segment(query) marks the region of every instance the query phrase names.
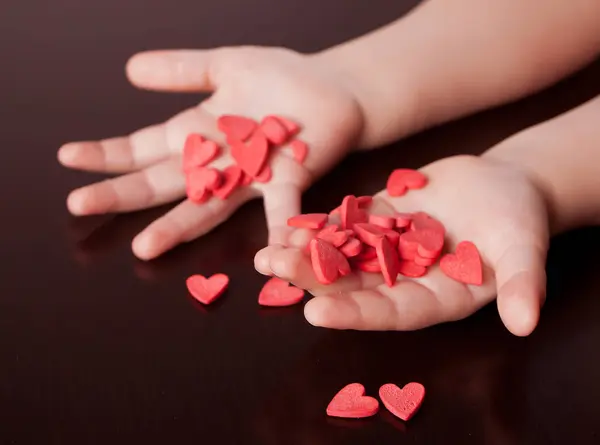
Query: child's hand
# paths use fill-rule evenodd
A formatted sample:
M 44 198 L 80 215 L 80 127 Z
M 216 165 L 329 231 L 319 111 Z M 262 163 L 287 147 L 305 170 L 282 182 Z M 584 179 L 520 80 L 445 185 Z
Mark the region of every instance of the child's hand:
M 545 199 L 528 177 L 511 166 L 484 158 L 460 156 L 438 161 L 422 169 L 429 179 L 429 184 L 421 190 L 411 190 L 403 197 L 391 198 L 385 190 L 376 195 L 372 209 L 374 213 L 411 212 L 424 211 L 443 223 L 447 231 L 447 247 L 453 250 L 458 242 L 469 239 L 479 248 L 484 265 L 484 282 L 482 286 L 467 286 L 448 278 L 435 264 L 423 278 L 410 279 L 400 276 L 394 287 L 385 286 L 381 274 L 355 272 L 331 285 L 322 285 L 316 280 L 309 257 L 301 251 L 315 233 L 299 229 L 290 236 L 291 247 L 269 246 L 259 252 L 255 259 L 256 270 L 267 275 L 276 275 L 312 293 L 316 297 L 307 303 L 304 311 L 309 322 L 318 326 L 342 329 L 377 330 L 412 330 L 438 323 L 461 319 L 471 314 L 498 296 L 498 309 L 507 328 L 516 335 L 527 335 L 535 328 L 545 296 L 545 262 L 549 239 L 548 217 Z
M 234 163 L 216 126 L 216 119 L 222 114 L 235 114 L 260 119 L 266 115 L 275 114 L 290 118 L 303 127 L 299 137 L 309 144 L 309 152 L 303 166 L 294 161 L 287 148 L 269 159 L 274 176 L 268 184 L 257 183 L 238 191 L 225 201 L 214 198 L 201 206 L 186 200 L 141 232 L 133 241 L 133 252 L 140 258 L 151 259 L 182 242 L 191 240 L 207 232 L 229 217 L 241 204 L 254 197 L 263 196 L 271 243 L 285 241 L 288 233 L 287 218 L 299 213 L 301 192 L 345 155 L 360 136 L 363 121 L 361 109 L 349 87 L 345 84 L 347 77 L 337 72 L 335 66 L 323 63 L 323 59 L 302 55 L 285 49 L 242 47 L 197 51 L 171 51 L 140 54 L 131 59 L 126 69 L 132 83 L 141 88 L 163 91 L 215 92 L 210 98 L 163 123 L 142 129 L 128 136 L 93 142 L 68 143 L 59 150 L 59 160 L 65 167 L 124 175 L 74 190 L 67 199 L 68 207 L 73 214 L 80 215 L 133 211 L 175 201 L 185 196 L 185 178 L 182 172 L 181 153 L 188 133 L 200 133 L 222 145 L 225 154 L 213 163 L 218 169 Z

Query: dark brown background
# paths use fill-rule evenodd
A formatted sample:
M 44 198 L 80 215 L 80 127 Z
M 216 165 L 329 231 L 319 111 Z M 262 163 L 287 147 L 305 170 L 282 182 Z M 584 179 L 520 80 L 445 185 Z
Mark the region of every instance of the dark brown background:
M 358 35 L 393 20 L 414 6 L 413 1 L 282 0 L 126 0 L 2 0 L 0 7 L 0 145 L 2 150 L 0 244 L 0 444 L 157 444 L 162 443 L 277 444 L 585 444 L 600 443 L 600 327 L 599 230 L 589 229 L 555 239 L 549 261 L 549 297 L 539 329 L 528 339 L 518 339 L 505 332 L 493 305 L 465 321 L 411 333 L 373 333 L 337 332 L 312 328 L 303 319 L 301 307 L 278 310 L 260 310 L 255 299 L 265 279 L 254 271 L 252 258 L 266 240 L 261 204 L 252 203 L 214 233 L 148 264 L 134 260 L 129 247 L 131 237 L 164 209 L 116 217 L 75 219 L 68 216 L 63 202 L 69 189 L 94 180 L 95 176 L 62 170 L 54 159 L 56 150 L 64 141 L 118 135 L 160 120 L 199 100 L 197 96 L 162 95 L 136 91 L 124 80 L 123 65 L 132 53 L 146 49 L 248 44 L 283 45 L 310 52 Z M 415 167 L 453 153 L 477 153 L 515 131 L 563 111 L 600 92 L 598 63 L 542 95 L 418 135 L 379 152 L 353 156 L 306 194 L 306 211 L 332 208 L 347 193 L 368 194 L 382 188 L 390 164 Z M 406 425 L 384 413 L 366 421 L 335 421 L 324 416 L 324 407 L 341 385 L 360 380 L 372 395 L 385 382 L 421 381 L 429 391 L 421 412 Z M 206 310 L 187 297 L 184 280 L 191 273 L 227 272 L 233 280 L 228 296 Z

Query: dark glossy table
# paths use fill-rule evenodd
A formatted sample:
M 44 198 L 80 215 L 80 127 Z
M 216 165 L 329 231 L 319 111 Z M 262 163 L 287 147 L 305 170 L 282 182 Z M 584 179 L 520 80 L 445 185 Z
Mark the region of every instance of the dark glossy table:
M 137 261 L 130 252 L 129 239 L 164 209 L 120 216 L 75 219 L 68 216 L 63 200 L 70 189 L 93 180 L 93 175 L 64 171 L 55 160 L 56 148 L 65 141 L 121 134 L 163 119 L 200 99 L 194 96 L 152 94 L 129 87 L 123 74 L 123 64 L 134 51 L 153 48 L 200 47 L 245 43 L 288 46 L 305 51 L 316 50 L 373 29 L 407 12 L 415 3 L 407 1 L 288 0 L 220 1 L 110 0 L 87 2 L 79 0 L 3 0 L 0 6 L 0 96 L 2 164 L 0 187 L 2 208 L 0 250 L 0 444 L 186 444 L 301 445 L 340 444 L 599 444 L 600 438 L 600 231 L 592 228 L 555 239 L 549 259 L 549 298 L 539 327 L 529 339 L 514 338 L 503 328 L 493 305 L 465 321 L 409 333 L 338 332 L 313 328 L 304 321 L 301 307 L 273 310 L 259 309 L 255 298 L 265 279 L 253 270 L 253 255 L 267 240 L 260 202 L 252 203 L 212 234 L 147 264 Z M 515 131 L 552 116 L 600 93 L 600 63 L 536 97 L 423 133 L 375 153 L 352 156 L 305 195 L 305 207 L 309 212 L 332 208 L 346 193 L 369 194 L 383 187 L 390 163 L 415 167 L 452 153 L 478 153 Z M 362 381 L 372 395 L 382 383 L 421 381 L 429 391 L 421 412 L 407 425 L 384 413 L 366 421 L 338 421 L 326 418 L 323 408 L 343 384 Z M 213 307 L 201 308 L 187 295 L 184 280 L 191 273 L 227 272 L 233 280 L 229 294 Z

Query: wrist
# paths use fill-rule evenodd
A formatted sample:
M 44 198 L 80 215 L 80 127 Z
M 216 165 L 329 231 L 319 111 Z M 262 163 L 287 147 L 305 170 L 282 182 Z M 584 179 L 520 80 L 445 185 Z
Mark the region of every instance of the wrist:
M 598 200 L 591 195 L 598 195 L 597 191 L 588 189 L 587 179 L 581 180 L 578 174 L 585 178 L 585 173 L 572 170 L 569 165 L 553 152 L 553 148 L 538 130 L 535 126 L 533 130 L 527 130 L 504 141 L 484 153 L 482 157 L 497 162 L 501 162 L 513 168 L 521 171 L 538 191 L 545 201 L 548 212 L 551 233 L 555 235 L 569 230 L 585 226 L 600 224 L 600 209 L 597 204 Z
M 395 75 L 393 81 L 387 82 L 381 77 L 382 73 L 376 74 L 372 71 L 377 64 L 362 47 L 360 40 L 355 42 L 350 42 L 324 50 L 311 56 L 329 74 L 334 76 L 336 81 L 353 97 L 361 111 L 363 119 L 363 126 L 358 143 L 358 150 L 373 149 L 393 142 L 420 130 L 416 117 L 418 113 L 417 106 L 417 90 L 409 79 L 408 73 L 401 75 Z

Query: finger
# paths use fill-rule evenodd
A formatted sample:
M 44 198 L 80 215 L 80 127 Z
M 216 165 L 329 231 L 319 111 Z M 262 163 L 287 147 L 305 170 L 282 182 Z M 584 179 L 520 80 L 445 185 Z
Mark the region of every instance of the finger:
M 138 53 L 129 60 L 126 66 L 126 72 L 131 83 L 140 88 L 161 91 L 188 92 L 208 92 L 214 90 L 216 86 L 211 74 L 211 67 L 217 50 L 170 50 L 168 51 L 153 51 Z
M 125 173 L 142 169 L 167 158 L 170 153 L 167 141 L 167 134 L 166 125 L 162 123 L 139 130 L 126 137 L 119 137 L 96 141 L 73 142 L 63 145 L 58 152 L 59 163 L 67 167 L 82 170 L 109 173 Z
M 152 223 L 133 239 L 132 248 L 135 255 L 141 259 L 146 260 L 152 259 L 183 242 L 190 241 L 208 232 L 229 218 L 234 211 L 253 196 L 249 190 L 239 189 L 226 200 L 222 200 L 214 197 L 205 203 L 198 205 L 188 200 L 184 201 L 166 214 Z
M 319 296 L 308 303 L 305 308 L 305 316 L 310 323 L 316 326 L 338 329 L 373 330 L 399 330 L 403 331 L 419 329 L 436 324 L 464 318 L 474 312 L 477 308 L 469 291 L 459 283 L 453 283 L 437 268 L 432 268 L 425 277 L 414 279 L 399 277 L 394 286 L 390 287 L 383 283 L 379 274 L 375 274 L 379 279 L 377 285 L 370 288 L 366 286 L 357 291 Z
M 114 212 L 123 212 L 143 209 L 164 204 L 184 196 L 185 190 L 185 178 L 181 171 L 181 160 L 177 158 L 171 158 L 141 171 L 110 179 L 74 190 L 68 197 L 67 205 L 71 213 L 75 215 L 87 215 Z
M 289 236 L 293 229 L 287 225 L 288 219 L 299 214 L 301 209 L 301 192 L 295 184 L 280 183 L 275 187 L 270 187 L 264 191 L 264 206 L 269 235 L 269 244 L 287 244 Z
M 407 280 L 398 282 L 395 287 L 397 292 L 401 292 L 405 296 L 412 294 L 413 301 L 409 305 L 407 297 L 392 299 L 375 289 L 370 289 L 327 295 L 318 296 L 306 304 L 304 312 L 307 321 L 314 326 L 336 329 L 371 330 L 406 330 L 417 329 L 427 325 L 432 318 L 431 313 L 438 313 L 438 305 L 430 292 L 413 282 Z
M 509 331 L 518 336 L 527 336 L 534 330 L 539 320 L 540 311 L 546 297 L 546 276 L 545 272 L 546 250 L 532 245 L 510 246 L 495 265 L 498 294 L 497 299 L 498 310 L 503 321 Z
M 315 296 L 339 293 L 377 285 L 383 281 L 379 274 L 373 274 L 353 273 L 330 284 L 323 284 L 318 281 L 312 267 L 310 256 L 305 253 L 300 249 L 276 245 L 270 245 L 258 252 L 255 258 L 255 265 L 258 271 L 265 275 L 276 276 L 293 284 L 298 287 L 306 290 Z

